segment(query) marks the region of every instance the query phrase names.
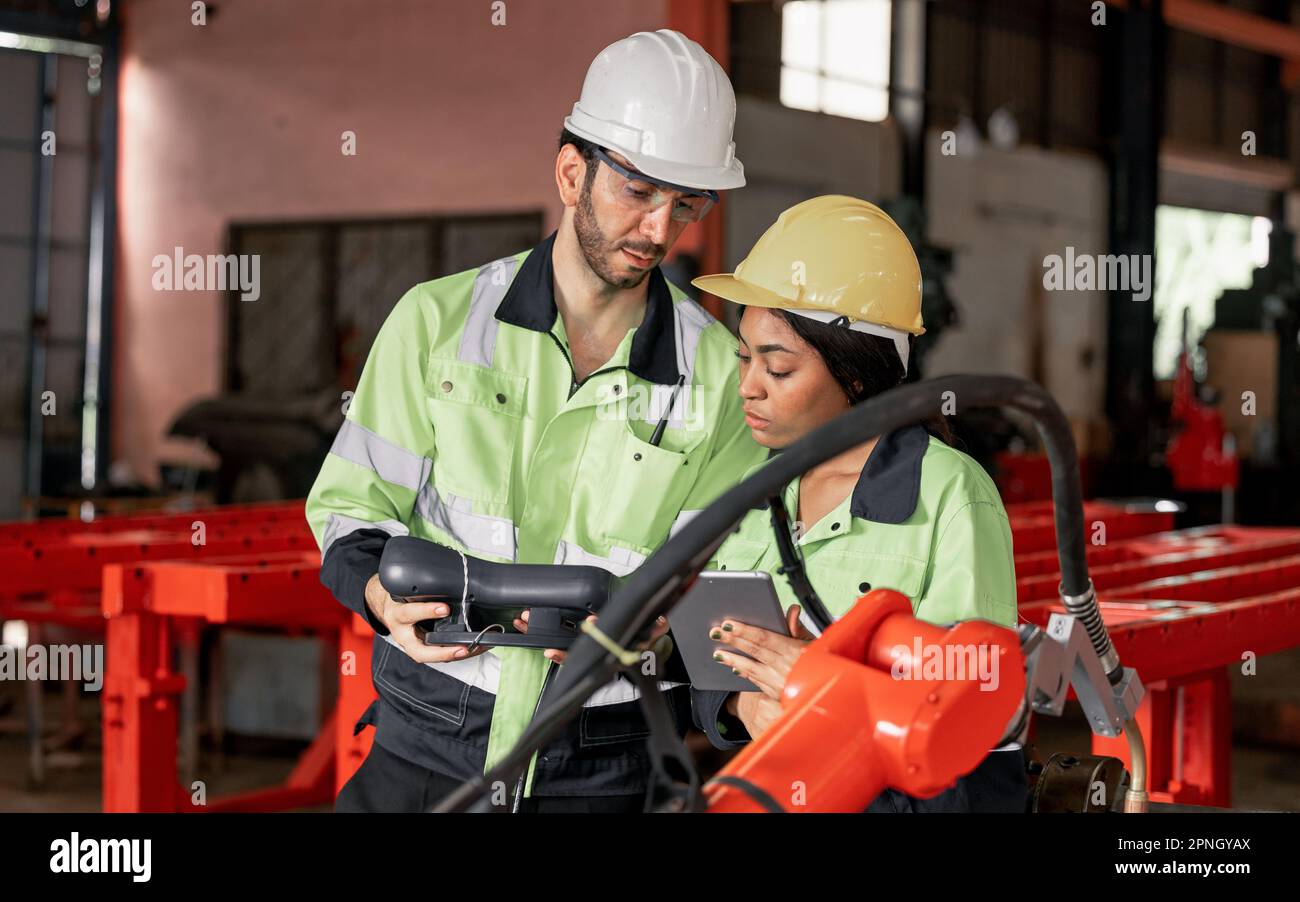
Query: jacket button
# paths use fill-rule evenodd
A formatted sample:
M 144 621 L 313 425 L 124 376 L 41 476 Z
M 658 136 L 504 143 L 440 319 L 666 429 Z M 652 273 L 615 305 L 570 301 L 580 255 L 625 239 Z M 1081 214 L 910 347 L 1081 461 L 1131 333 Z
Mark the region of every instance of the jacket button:
M 635 461 L 639 461 L 643 458 L 642 457 L 641 453 L 637 452 L 638 453 L 634 453 L 633 458 Z
M 622 385 L 615 384 L 613 387 L 613 393 L 617 395 L 621 393 L 622 389 Z
M 865 594 L 871 590 L 871 584 L 868 582 L 861 582 L 858 587 L 860 592 Z
M 441 389 L 445 392 L 449 392 L 452 390 L 453 386 L 452 382 L 448 381 L 441 382 Z
M 834 530 L 838 530 L 840 527 L 840 523 L 836 522 L 831 524 L 831 528 L 834 532 Z
M 507 399 L 504 394 L 498 393 L 496 397 L 497 402 L 502 404 L 506 403 Z

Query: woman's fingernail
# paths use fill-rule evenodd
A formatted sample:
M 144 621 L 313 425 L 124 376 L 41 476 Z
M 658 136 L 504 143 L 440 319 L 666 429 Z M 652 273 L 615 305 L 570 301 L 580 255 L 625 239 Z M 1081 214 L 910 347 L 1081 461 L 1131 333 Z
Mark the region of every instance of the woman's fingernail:
M 435 616 L 445 616 L 449 614 L 449 609 L 445 606 L 439 606 L 435 607 Z
M 733 631 L 733 627 L 731 623 L 724 622 L 722 629 L 728 632 Z
M 723 656 L 719 653 L 715 653 L 713 656 L 713 660 L 720 662 L 724 662 Z
M 740 670 L 736 668 L 732 668 L 733 675 L 734 674 L 738 676 L 742 674 Z
M 461 648 L 456 651 L 454 655 L 455 658 L 462 658 L 466 657 L 469 653 L 467 649 Z
M 714 629 L 710 634 L 710 638 L 714 640 L 719 640 L 723 637 L 721 631 Z

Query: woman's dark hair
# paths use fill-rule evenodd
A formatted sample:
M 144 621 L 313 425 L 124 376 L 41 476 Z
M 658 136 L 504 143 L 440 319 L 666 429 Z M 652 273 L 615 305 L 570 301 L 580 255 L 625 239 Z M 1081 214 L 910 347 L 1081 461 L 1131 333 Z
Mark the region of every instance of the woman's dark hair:
M 907 372 L 892 340 L 876 335 L 859 332 L 825 323 L 778 308 L 776 312 L 795 333 L 821 356 L 831 375 L 853 406 L 904 383 L 907 377 Z M 937 415 L 923 424 L 929 432 L 946 443 L 951 443 L 952 436 L 944 417 Z M 915 340 L 909 335 L 909 349 Z
M 572 133 L 566 128 L 561 131 L 558 142 L 557 152 L 567 144 L 574 145 L 587 165 L 584 183 L 584 190 L 589 190 L 598 167 L 594 165 L 596 145 Z

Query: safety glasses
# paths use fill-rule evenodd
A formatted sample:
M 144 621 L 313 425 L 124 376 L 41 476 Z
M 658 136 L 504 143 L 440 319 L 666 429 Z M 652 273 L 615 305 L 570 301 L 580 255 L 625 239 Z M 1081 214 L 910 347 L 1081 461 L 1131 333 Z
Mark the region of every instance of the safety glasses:
M 613 201 L 630 213 L 643 215 L 656 211 L 666 203 L 672 203 L 671 219 L 681 222 L 696 222 L 702 219 L 719 199 L 717 192 L 704 189 L 694 189 L 676 185 L 628 169 L 616 162 L 602 148 L 595 148 L 594 155 L 602 163 L 609 167 L 616 176 L 608 190 Z

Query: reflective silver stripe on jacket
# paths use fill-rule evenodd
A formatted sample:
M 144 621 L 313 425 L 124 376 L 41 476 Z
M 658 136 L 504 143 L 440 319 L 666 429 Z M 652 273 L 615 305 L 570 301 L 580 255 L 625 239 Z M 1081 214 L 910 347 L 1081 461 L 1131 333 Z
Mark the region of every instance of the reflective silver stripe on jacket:
M 518 262 L 514 255 L 491 262 L 480 268 L 473 284 L 469 311 L 461 337 L 458 355 L 460 361 L 487 367 L 492 366 L 499 323 L 495 314 L 513 279 Z
M 583 707 L 597 707 L 634 701 L 640 698 L 639 688 L 627 679 L 621 677 L 617 677 L 600 688 L 584 703 Z M 665 681 L 659 681 L 657 685 L 660 691 L 666 691 L 679 686 L 688 685 L 684 683 Z
M 589 552 L 575 543 L 561 540 L 557 546 L 554 564 L 587 565 L 600 567 L 620 577 L 629 574 L 645 561 L 645 556 L 629 549 L 613 546 L 608 558 Z
M 490 650 L 483 654 L 461 660 L 438 663 L 428 663 L 427 666 L 461 682 L 494 695 L 498 693 L 500 678 L 501 660 Z M 408 693 L 403 692 L 386 680 L 383 685 L 391 691 L 401 696 L 418 708 L 428 709 L 427 705 Z M 401 654 L 406 654 L 391 635 L 384 635 L 384 640 Z M 381 682 L 382 666 L 375 678 L 376 682 Z
M 350 419 L 345 419 L 334 440 L 330 453 L 373 471 L 385 481 L 417 492 L 428 478 L 432 465 L 431 459 L 423 457 L 392 442 Z
M 676 345 L 678 370 L 686 375 L 686 385 L 691 385 L 693 381 L 693 371 L 699 338 L 702 332 L 716 320 L 698 304 L 687 297 L 674 304 L 675 345 Z
M 391 519 L 373 522 L 331 512 L 327 519 L 322 535 L 321 552 L 323 557 L 333 543 L 339 539 L 359 530 L 366 529 L 380 529 L 392 536 L 402 536 L 409 535 L 409 529 L 401 522 Z
M 431 483 L 426 483 L 420 490 L 415 503 L 415 512 L 439 529 L 448 534 L 468 551 L 502 557 L 512 561 L 516 558 L 516 528 L 510 518 L 474 513 L 472 502 L 468 499 L 451 494 L 441 495 Z
M 501 660 L 490 650 L 483 654 L 462 660 L 439 663 L 429 663 L 425 665 L 443 674 L 494 696 L 499 692 Z M 596 691 L 582 707 L 598 707 L 638 700 L 640 696 L 637 687 L 626 679 L 616 678 Z M 436 714 L 436 710 L 400 689 L 389 681 L 382 680 L 382 665 L 375 680 L 395 694 L 399 695 L 415 707 Z M 658 687 L 662 692 L 684 684 L 660 680 Z M 392 635 L 383 637 L 398 653 L 405 654 Z

